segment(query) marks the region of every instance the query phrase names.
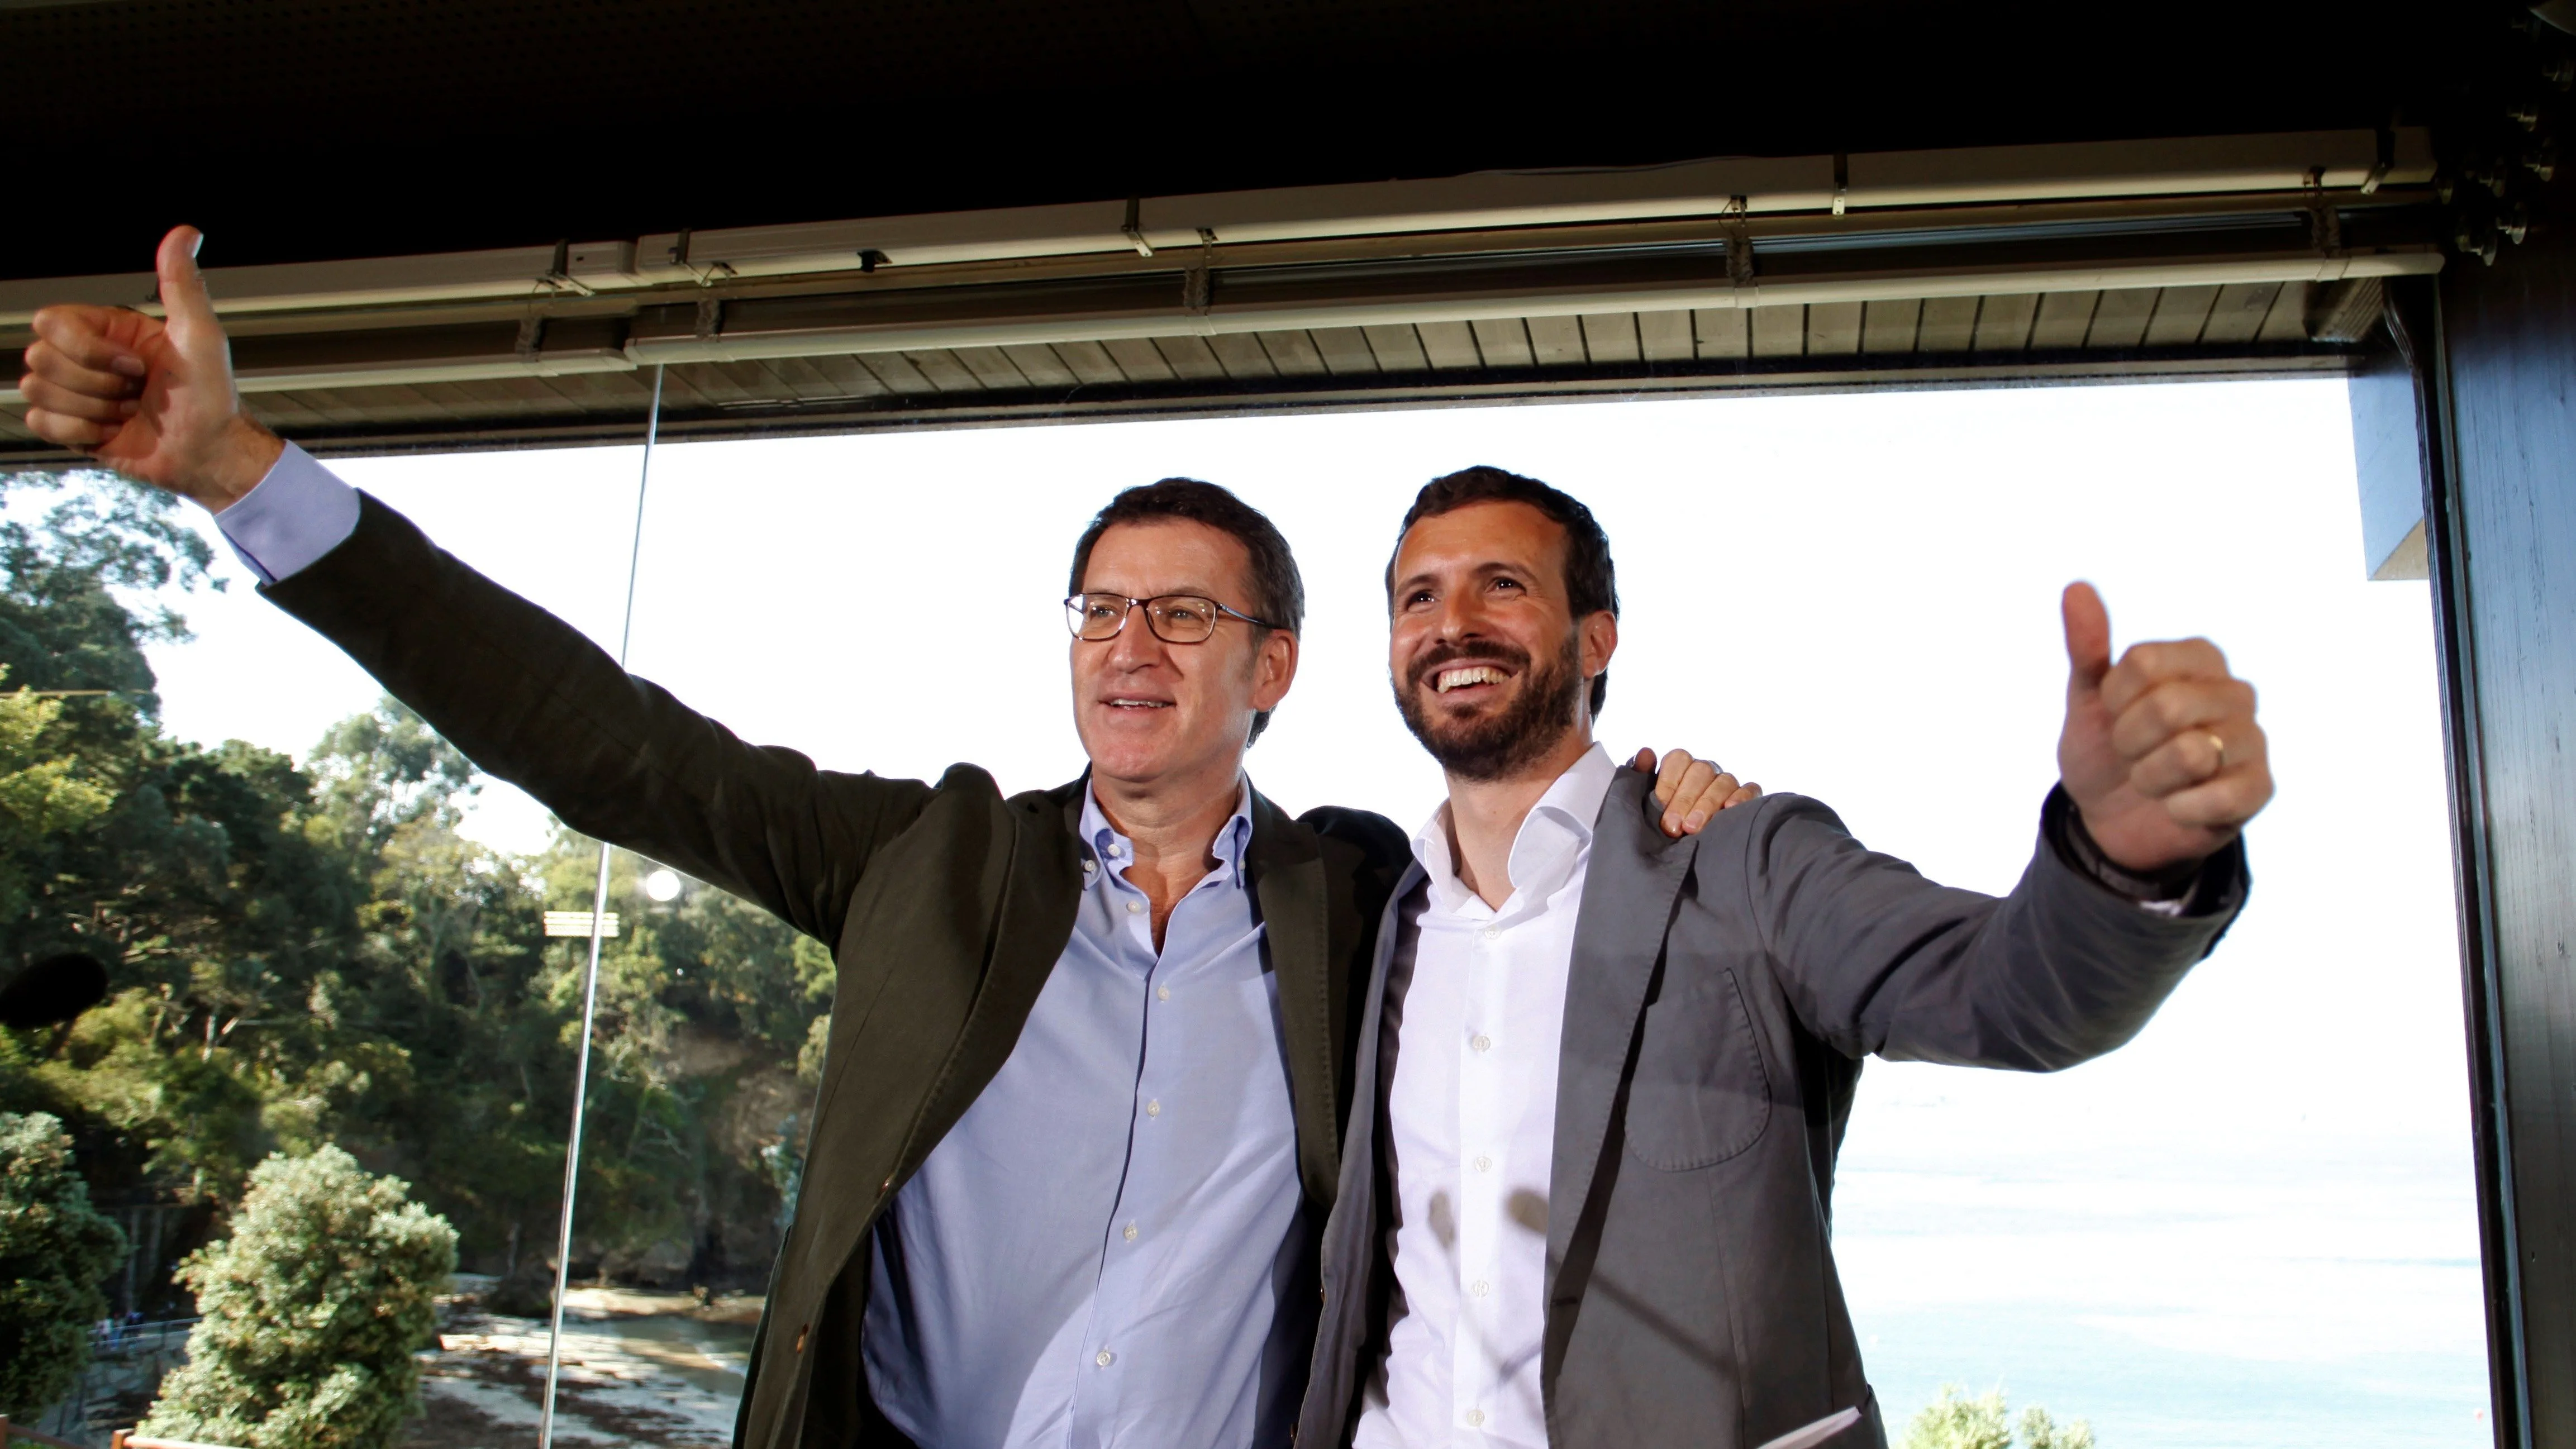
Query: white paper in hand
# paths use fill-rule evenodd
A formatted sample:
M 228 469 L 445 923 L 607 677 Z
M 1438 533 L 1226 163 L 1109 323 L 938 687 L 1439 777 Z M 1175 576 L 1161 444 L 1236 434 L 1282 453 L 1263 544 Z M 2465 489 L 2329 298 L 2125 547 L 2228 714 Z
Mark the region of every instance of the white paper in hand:
M 1758 1449 L 1813 1449 L 1857 1423 L 1861 1416 L 1857 1407 L 1843 1410 L 1766 1442 Z

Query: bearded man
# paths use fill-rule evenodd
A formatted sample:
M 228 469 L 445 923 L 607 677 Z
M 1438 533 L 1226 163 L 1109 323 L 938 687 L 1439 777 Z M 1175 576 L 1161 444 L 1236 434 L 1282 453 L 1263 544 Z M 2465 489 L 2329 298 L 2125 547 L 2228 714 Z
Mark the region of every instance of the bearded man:
M 1773 794 L 1676 841 L 1657 828 L 1645 777 L 1617 767 L 1592 738 L 1618 636 L 1618 601 L 1607 539 L 1585 506 L 1543 482 L 1477 467 L 1429 483 L 1407 513 L 1389 573 L 1391 679 L 1404 720 L 1447 773 L 1449 799 L 1418 834 L 1379 933 L 1338 1191 L 1321 1249 L 1326 1301 L 1298 1442 L 1395 1449 L 1440 1445 L 1730 1449 L 1885 1444 L 1837 1278 L 1828 1233 L 1833 1164 L 1866 1055 L 2036 1071 L 2062 1069 L 2127 1042 L 2234 919 L 2248 888 L 2240 829 L 2273 791 L 2252 693 L 2206 640 L 2137 645 L 2113 665 L 2104 607 L 2088 585 L 2070 585 L 2062 602 L 2071 671 L 2057 785 L 2041 805 L 2037 847 L 2019 886 L 2002 899 L 1939 886 L 1855 841 L 1819 802 Z

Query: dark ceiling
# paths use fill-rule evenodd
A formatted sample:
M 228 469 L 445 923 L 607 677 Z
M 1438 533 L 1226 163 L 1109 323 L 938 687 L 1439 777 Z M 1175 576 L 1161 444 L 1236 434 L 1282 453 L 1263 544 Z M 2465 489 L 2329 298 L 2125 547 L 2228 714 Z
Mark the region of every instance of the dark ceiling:
M 12 223 L 0 232 L 0 277 L 139 270 L 161 229 L 183 219 L 208 229 L 208 261 L 231 265 L 633 236 L 650 231 L 1522 167 L 1621 164 L 1719 154 L 1779 154 L 2380 125 L 2439 109 L 2465 55 L 2498 38 L 2518 8 L 2470 0 L 2288 4 L 2251 0 L 2102 5 L 1791 0 L 887 0 L 864 4 L 633 0 L 0 0 L 0 133 L 14 138 Z

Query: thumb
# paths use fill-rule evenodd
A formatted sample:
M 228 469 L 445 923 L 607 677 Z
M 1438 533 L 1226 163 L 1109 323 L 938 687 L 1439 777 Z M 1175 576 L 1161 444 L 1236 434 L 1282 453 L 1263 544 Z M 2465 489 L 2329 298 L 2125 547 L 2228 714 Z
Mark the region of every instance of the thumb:
M 181 225 L 172 229 L 161 241 L 156 260 L 160 299 L 170 324 L 212 329 L 219 335 L 220 329 L 195 258 L 204 235 L 194 226 Z
M 2097 591 L 2088 583 L 2077 581 L 2067 586 L 2062 596 L 2061 605 L 2070 671 L 2069 692 L 2097 689 L 2111 666 L 2111 634 L 2106 609 Z

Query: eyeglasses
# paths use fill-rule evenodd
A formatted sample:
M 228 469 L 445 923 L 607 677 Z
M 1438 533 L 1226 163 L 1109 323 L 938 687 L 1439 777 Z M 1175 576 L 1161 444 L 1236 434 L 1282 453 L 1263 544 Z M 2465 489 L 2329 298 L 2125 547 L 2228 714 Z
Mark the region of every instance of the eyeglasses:
M 1202 643 L 1212 636 L 1221 617 L 1229 616 L 1263 628 L 1284 627 L 1241 613 L 1204 596 L 1168 595 L 1142 599 L 1103 593 L 1075 594 L 1064 601 L 1070 630 L 1079 639 L 1095 642 L 1110 640 L 1122 631 L 1132 609 L 1143 608 L 1152 634 L 1173 645 Z

